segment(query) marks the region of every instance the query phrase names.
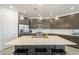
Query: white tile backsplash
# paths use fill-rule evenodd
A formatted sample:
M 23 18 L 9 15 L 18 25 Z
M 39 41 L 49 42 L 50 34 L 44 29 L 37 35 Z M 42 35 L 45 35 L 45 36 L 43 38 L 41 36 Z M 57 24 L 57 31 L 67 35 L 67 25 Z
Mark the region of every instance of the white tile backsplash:
M 57 34 L 68 35 L 72 35 L 73 30 L 75 30 L 77 33 L 79 30 L 79 29 L 31 29 L 32 31 L 32 33 L 41 32 L 46 33 Z

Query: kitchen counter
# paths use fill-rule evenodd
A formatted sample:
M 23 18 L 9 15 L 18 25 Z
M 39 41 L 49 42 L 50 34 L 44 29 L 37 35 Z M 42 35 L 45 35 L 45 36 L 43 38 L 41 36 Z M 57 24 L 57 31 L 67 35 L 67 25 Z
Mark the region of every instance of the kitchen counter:
M 56 35 L 61 35 L 74 36 L 79 37 L 78 33 L 79 31 L 79 29 L 31 29 L 33 34 L 34 33 L 35 33 L 40 31 L 44 33 L 48 33 L 49 35 L 58 34 Z M 73 33 L 74 33 L 74 34 L 73 35 Z
M 31 36 L 22 36 L 20 37 L 15 39 L 5 44 L 10 45 L 78 45 L 75 43 L 70 41 L 58 36 L 48 36 L 48 38 L 35 38 Z

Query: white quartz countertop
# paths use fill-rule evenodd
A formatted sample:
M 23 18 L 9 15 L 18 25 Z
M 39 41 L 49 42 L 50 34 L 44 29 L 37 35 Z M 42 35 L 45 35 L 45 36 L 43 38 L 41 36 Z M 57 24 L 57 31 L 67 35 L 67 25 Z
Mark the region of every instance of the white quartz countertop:
M 34 38 L 31 36 L 24 36 L 17 38 L 5 44 L 8 45 L 76 45 L 76 43 L 72 42 L 58 36 L 48 36 L 48 38 Z

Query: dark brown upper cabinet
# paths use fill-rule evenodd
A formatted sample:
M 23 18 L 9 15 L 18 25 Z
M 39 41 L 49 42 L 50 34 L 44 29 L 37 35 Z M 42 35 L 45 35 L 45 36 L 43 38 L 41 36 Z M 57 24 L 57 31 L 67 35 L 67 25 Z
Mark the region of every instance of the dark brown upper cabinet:
M 72 29 L 73 28 L 72 23 L 71 17 L 67 16 L 63 17 L 61 18 L 63 18 L 63 22 L 65 22 L 61 25 L 63 25 L 63 29 Z
M 50 19 L 45 19 L 41 20 L 35 19 L 30 19 L 30 27 L 31 29 L 35 29 L 39 27 L 41 27 L 43 29 L 79 29 L 79 14 L 74 14 L 65 16 L 59 18 L 59 20 L 55 20 L 54 18 Z M 28 21 L 27 20 L 27 22 L 28 22 Z
M 55 20 L 53 25 L 54 29 L 79 29 L 79 14 L 74 14 L 72 15 L 64 16 L 59 18 L 59 20 Z
M 24 16 L 24 20 L 21 20 L 19 16 L 18 21 L 18 23 L 21 24 L 29 25 L 29 18 L 25 17 Z
M 53 24 L 53 28 L 56 29 L 64 29 L 64 25 L 63 27 L 64 23 L 64 19 L 60 18 L 62 19 L 56 20 L 54 18 Z
M 50 29 L 51 28 L 50 25 L 50 19 L 43 19 L 42 21 L 42 25 L 43 29 Z
M 37 19 L 31 19 L 30 24 L 30 28 L 33 29 L 41 28 L 44 29 L 50 29 L 50 24 L 48 19 L 39 20 Z
M 71 17 L 73 29 L 79 29 L 79 14 L 74 14 L 76 15 L 73 15 L 72 19 Z
M 36 29 L 38 25 L 36 25 L 42 22 L 40 22 L 36 19 L 30 19 L 30 28 L 32 29 Z

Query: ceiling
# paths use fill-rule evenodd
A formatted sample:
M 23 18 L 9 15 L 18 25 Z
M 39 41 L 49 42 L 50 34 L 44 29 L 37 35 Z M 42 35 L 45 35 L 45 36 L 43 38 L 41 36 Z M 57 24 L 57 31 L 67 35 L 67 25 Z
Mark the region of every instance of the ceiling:
M 13 6 L 13 9 L 17 10 L 19 12 L 19 14 L 23 14 L 24 16 L 27 16 L 31 18 L 35 18 L 38 17 L 38 14 L 39 16 L 41 15 L 42 17 L 45 17 L 45 18 L 51 18 L 51 17 L 53 18 L 53 17 L 56 17 L 56 16 L 64 16 L 64 15 L 68 15 L 68 14 L 77 13 L 79 12 L 79 4 L 42 4 L 42 5 L 39 5 L 39 4 L 14 4 L 14 5 L 12 5 Z M 3 4 L 3 5 L 0 5 L 1 6 L 3 7 L 9 8 L 10 5 L 9 4 Z M 23 13 L 23 10 L 25 10 L 27 12 Z M 41 14 L 39 15 L 39 14 Z M 73 7 L 73 8 L 72 8 Z M 72 8 L 72 9 L 71 9 Z M 51 14 L 51 15 L 50 15 Z

